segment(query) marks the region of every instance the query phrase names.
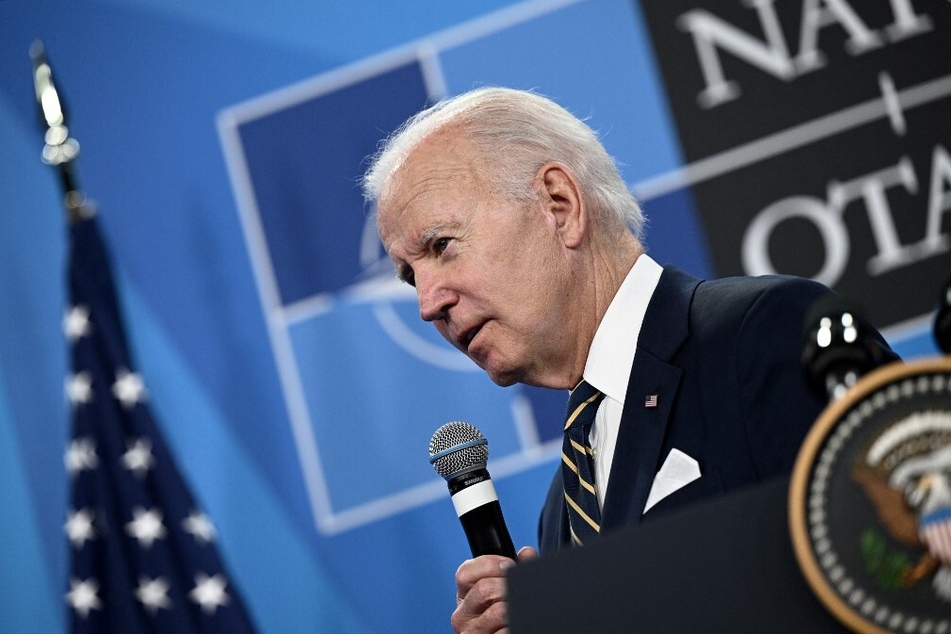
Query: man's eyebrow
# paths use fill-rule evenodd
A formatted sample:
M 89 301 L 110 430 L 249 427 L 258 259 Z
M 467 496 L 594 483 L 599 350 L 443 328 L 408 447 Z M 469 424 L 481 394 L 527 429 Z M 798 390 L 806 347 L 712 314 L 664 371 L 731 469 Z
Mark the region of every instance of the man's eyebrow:
M 417 245 L 420 251 L 425 251 L 436 237 L 446 229 L 446 225 L 435 225 L 430 227 L 421 233 L 417 241 Z

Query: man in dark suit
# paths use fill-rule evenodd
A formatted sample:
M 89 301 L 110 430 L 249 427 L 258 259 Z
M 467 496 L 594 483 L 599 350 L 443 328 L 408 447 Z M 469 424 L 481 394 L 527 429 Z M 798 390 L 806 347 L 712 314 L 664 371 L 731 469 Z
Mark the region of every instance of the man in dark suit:
M 646 312 L 632 366 L 608 490 L 602 506 L 601 532 L 630 524 L 704 497 L 719 494 L 777 475 L 789 473 L 802 440 L 826 403 L 803 380 L 800 362 L 802 346 L 801 327 L 811 303 L 830 292 L 821 285 L 793 277 L 738 278 L 704 282 L 673 268 L 664 269 Z M 562 484 L 560 472 L 553 481 L 540 522 L 539 546 L 543 553 L 570 545 Z M 659 474 L 685 455 L 697 463 L 695 476 L 659 499 L 649 497 Z M 647 406 L 654 395 L 657 405 Z
M 589 127 L 552 101 L 528 92 L 483 88 L 443 102 L 413 117 L 385 143 L 363 180 L 367 199 L 377 202 L 379 236 L 401 279 L 416 287 L 421 316 L 501 385 L 520 383 L 579 392 L 591 385 L 600 396 L 577 458 L 564 457 L 565 468 L 579 474 L 579 459 L 591 464 L 580 479 L 589 505 L 582 510 L 563 490 L 562 471 L 557 473 L 540 519 L 539 542 L 543 552 L 579 543 L 580 521 L 596 533 L 640 521 L 642 516 L 747 485 L 790 470 L 801 441 L 824 403 L 806 387 L 799 364 L 803 316 L 815 299 L 831 291 L 813 282 L 780 277 L 702 282 L 672 268 L 663 268 L 647 255 L 641 239 L 644 219 L 614 163 Z M 457 605 L 451 621 L 456 632 L 496 632 L 506 628 L 505 557 L 483 556 L 464 562 L 456 573 Z M 519 550 L 519 561 L 537 557 L 534 548 Z

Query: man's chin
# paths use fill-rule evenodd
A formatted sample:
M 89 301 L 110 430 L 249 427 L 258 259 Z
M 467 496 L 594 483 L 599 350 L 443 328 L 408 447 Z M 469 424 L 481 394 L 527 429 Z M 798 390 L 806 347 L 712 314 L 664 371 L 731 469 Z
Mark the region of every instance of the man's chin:
M 524 368 L 518 367 L 513 367 L 507 363 L 505 358 L 500 358 L 492 353 L 496 351 L 483 350 L 471 350 L 467 352 L 467 356 L 479 367 L 483 370 L 494 383 L 502 387 L 507 387 L 520 382 L 523 382 Z M 480 354 L 473 355 L 473 351 Z
M 503 387 L 507 387 L 519 382 L 517 374 L 509 368 L 500 368 L 490 363 L 484 364 L 476 360 L 476 364 L 485 371 L 489 378 L 496 384 Z
M 498 385 L 502 387 L 507 387 L 512 385 L 518 383 L 518 380 L 512 376 L 508 375 L 505 375 L 497 377 L 490 374 L 489 376 L 492 381 Z

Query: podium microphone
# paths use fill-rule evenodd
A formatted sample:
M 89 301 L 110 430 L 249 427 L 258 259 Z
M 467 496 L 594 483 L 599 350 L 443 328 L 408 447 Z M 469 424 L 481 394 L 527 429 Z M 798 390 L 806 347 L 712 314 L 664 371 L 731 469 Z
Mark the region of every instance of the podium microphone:
M 807 376 L 814 386 L 832 401 L 837 400 L 865 374 L 878 367 L 886 361 L 885 355 L 860 307 L 855 303 L 839 296 L 832 295 L 819 299 L 811 308 L 804 322 L 805 340 L 802 363 Z
M 447 423 L 438 429 L 433 435 L 429 445 L 430 462 L 434 468 L 447 482 L 451 498 L 467 538 L 473 557 L 489 554 L 501 555 L 517 561 L 516 552 L 504 520 L 496 492 L 486 467 L 488 458 L 487 440 L 477 428 L 468 423 L 457 421 Z

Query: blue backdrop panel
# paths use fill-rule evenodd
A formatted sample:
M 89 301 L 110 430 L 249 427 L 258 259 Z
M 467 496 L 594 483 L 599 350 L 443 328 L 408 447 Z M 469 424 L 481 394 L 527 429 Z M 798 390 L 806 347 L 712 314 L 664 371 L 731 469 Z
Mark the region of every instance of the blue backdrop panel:
M 419 63 L 410 63 L 241 124 L 239 131 L 282 302 L 286 305 L 322 293 L 336 292 L 355 282 L 363 272 L 356 243 L 341 242 L 341 236 L 359 236 L 365 222 L 359 176 L 365 168 L 365 158 L 373 153 L 380 139 L 380 131 L 389 131 L 426 104 L 428 95 Z
M 491 454 L 495 459 L 516 452 L 520 446 L 511 421 L 512 414 L 498 388 L 479 372 L 450 372 L 409 354 L 388 338 L 380 328 L 372 304 L 345 304 L 336 310 L 293 327 L 292 339 L 307 397 L 315 439 L 333 510 L 344 510 L 433 481 L 436 476 L 427 459 L 428 442 L 434 430 L 449 420 L 466 420 L 478 426 L 491 440 Z M 414 304 L 403 302 L 401 319 L 418 320 Z M 438 498 L 443 499 L 447 493 L 440 489 Z
M 102 229 L 110 242 L 132 348 L 181 469 L 218 528 L 223 554 L 263 632 L 445 632 L 454 603 L 453 572 L 469 553 L 444 486 L 426 462 L 426 444 L 435 428 L 451 419 L 466 419 L 482 428 L 490 442 L 490 467 L 516 544 L 533 544 L 538 510 L 555 468 L 565 394 L 553 390 L 496 387 L 419 317 L 412 289 L 400 290 L 373 234 L 373 209 L 364 208 L 357 181 L 379 138 L 430 99 L 485 84 L 533 88 L 558 100 L 599 130 L 650 218 L 646 239 L 655 258 L 701 275 L 715 275 L 693 169 L 704 157 L 686 152 L 704 140 L 677 118 L 655 50 L 675 51 L 668 59 L 700 79 L 692 37 L 655 11 L 665 3 L 621 0 L 495 0 L 478 3 L 420 0 L 411 5 L 364 0 L 342 3 L 231 1 L 95 0 L 6 0 L 0 4 L 0 254 L 0 451 L 2 455 L 0 553 L 0 631 L 61 631 L 67 582 L 63 451 L 68 420 L 63 395 L 66 346 L 62 336 L 64 227 L 54 173 L 41 163 L 28 49 L 34 38 L 43 38 L 71 113 L 70 128 L 81 143 L 79 180 L 99 206 Z M 905 355 L 934 354 L 926 315 L 897 324 L 888 335 Z M 677 6 L 730 7 L 739 27 L 757 37 L 756 11 L 742 3 L 678 2 Z M 888 23 L 889 4 L 851 4 L 876 29 Z M 799 3 L 775 3 L 791 43 L 795 36 Z M 821 46 L 841 58 L 841 26 L 823 26 Z M 915 7 L 943 25 L 951 14 L 944 4 Z M 943 41 L 935 33 L 882 49 L 884 56 L 909 44 Z M 928 189 L 927 161 L 915 154 L 920 192 Z M 703 85 L 680 85 L 686 113 Z M 868 230 L 852 242 L 853 252 L 875 250 Z M 727 205 L 703 216 L 725 220 L 720 230 L 732 231 Z M 936 293 L 941 280 L 916 279 L 909 287 Z M 747 64 L 724 53 L 728 75 Z M 937 72 L 924 60 L 914 71 L 922 80 Z M 750 82 L 742 77 L 745 96 L 772 80 Z M 851 164 L 826 176 L 845 179 L 858 168 Z M 899 92 L 917 84 L 895 73 Z M 754 98 L 728 107 L 755 112 Z M 910 137 L 925 128 L 909 113 Z M 903 150 L 878 166 L 895 165 Z M 919 200 L 908 218 L 928 207 Z M 849 219 L 866 220 L 853 206 Z

